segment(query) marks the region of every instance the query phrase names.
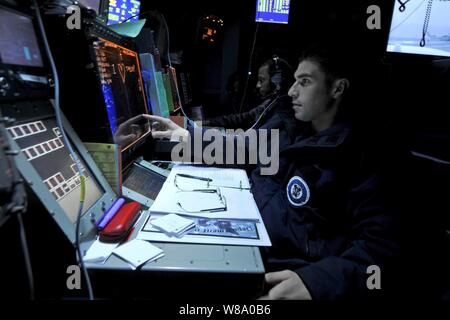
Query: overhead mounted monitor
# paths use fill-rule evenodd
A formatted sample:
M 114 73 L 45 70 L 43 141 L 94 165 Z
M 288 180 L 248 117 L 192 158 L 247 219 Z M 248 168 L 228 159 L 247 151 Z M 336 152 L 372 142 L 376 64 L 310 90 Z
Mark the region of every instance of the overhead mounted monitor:
M 140 7 L 141 4 L 139 0 L 109 0 L 108 26 L 109 25 L 120 23 L 125 21 L 135 21 L 139 19 Z
M 256 9 L 256 22 L 276 23 L 283 24 L 288 24 L 290 5 L 290 0 L 257 0 Z
M 0 62 L 5 64 L 32 67 L 43 67 L 43 63 L 34 28 L 32 18 L 25 15 L 14 12 L 0 7 Z M 12 27 L 15 30 L 12 32 Z
M 401 53 L 432 56 L 450 57 L 450 1 L 442 1 L 424 0 L 418 1 L 410 0 L 412 1 L 395 2 L 387 48 L 387 52 Z
M 50 93 L 49 70 L 45 58 L 42 54 L 43 48 L 37 33 L 36 22 L 34 18 L 26 13 L 22 12 L 0 5 L 0 101 L 14 101 L 26 98 L 27 99 L 49 97 Z

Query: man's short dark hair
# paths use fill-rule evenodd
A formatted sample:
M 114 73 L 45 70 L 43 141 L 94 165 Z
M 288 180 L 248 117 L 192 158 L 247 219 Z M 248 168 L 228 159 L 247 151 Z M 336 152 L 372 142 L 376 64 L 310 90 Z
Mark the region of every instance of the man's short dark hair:
M 330 87 L 336 79 L 346 78 L 350 84 L 345 93 L 342 105 L 339 108 L 337 118 L 343 120 L 350 120 L 356 117 L 355 109 L 357 98 L 355 95 L 355 86 L 362 85 L 357 83 L 356 78 L 360 78 L 357 68 L 362 68 L 353 54 L 350 46 L 343 43 L 337 43 L 332 42 L 326 43 L 314 44 L 310 46 L 300 55 L 299 64 L 303 61 L 309 61 L 317 64 L 318 66 L 325 75 L 326 84 Z
M 299 64 L 303 61 L 310 61 L 316 63 L 325 74 L 326 78 L 327 84 L 331 85 L 333 81 L 339 78 L 346 78 L 350 81 L 352 77 L 352 59 L 349 53 L 342 48 L 346 45 L 332 44 L 313 44 L 303 51 L 299 59 Z

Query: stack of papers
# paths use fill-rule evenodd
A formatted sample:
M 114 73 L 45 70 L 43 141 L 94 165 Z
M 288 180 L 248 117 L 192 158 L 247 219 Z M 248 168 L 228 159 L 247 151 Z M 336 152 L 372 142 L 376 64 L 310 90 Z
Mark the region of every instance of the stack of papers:
M 127 262 L 133 270 L 144 264 L 155 260 L 164 256 L 163 250 L 153 245 L 146 241 L 142 240 L 135 240 L 130 241 L 113 250 L 113 253 L 119 257 Z
M 83 258 L 84 262 L 96 263 L 100 263 L 103 264 L 108 258 L 112 253 L 114 249 L 118 246 L 118 243 L 107 243 L 101 242 L 97 239 L 89 248 Z
M 182 237 L 177 237 L 171 236 L 157 228 L 153 225 L 153 221 L 160 218 L 160 215 L 151 215 L 137 235 L 137 239 L 150 241 L 165 242 L 192 243 L 212 244 L 233 245 L 264 246 L 271 246 L 269 237 L 262 223 L 251 221 L 242 220 L 216 219 L 211 219 L 196 217 L 188 218 L 195 221 L 195 227 L 186 231 Z
M 159 218 L 151 221 L 152 225 L 168 234 L 169 236 L 173 236 L 180 237 L 186 233 L 189 230 L 196 226 L 193 220 L 181 217 L 175 214 L 169 214 Z
M 261 217 L 249 188 L 249 182 L 245 171 L 237 169 L 220 169 L 211 167 L 207 168 L 184 165 L 177 165 L 171 171 L 162 188 L 150 209 L 152 214 L 163 215 L 171 213 L 175 213 L 179 215 L 212 218 L 238 219 L 250 221 L 261 221 Z M 180 174 L 203 178 L 201 179 L 184 178 Z M 209 193 L 204 191 L 207 190 L 218 190 L 217 193 Z M 219 192 L 221 197 L 218 196 Z
M 235 169 L 206 167 L 179 164 L 174 166 L 150 209 L 151 215 L 138 233 L 137 239 L 153 241 L 216 244 L 260 246 L 271 246 L 270 240 L 259 211 L 250 189 L 250 184 L 245 170 Z M 173 236 L 153 222 L 161 218 L 172 214 L 180 215 L 194 221 L 194 227 L 186 230 L 182 238 Z M 170 226 L 165 230 L 177 230 L 176 227 Z M 182 224 L 179 230 L 184 230 Z M 174 217 L 169 217 L 169 222 Z

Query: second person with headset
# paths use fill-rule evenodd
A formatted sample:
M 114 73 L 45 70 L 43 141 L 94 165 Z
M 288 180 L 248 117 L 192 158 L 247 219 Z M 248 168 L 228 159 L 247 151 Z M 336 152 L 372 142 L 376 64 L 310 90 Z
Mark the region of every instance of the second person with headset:
M 203 126 L 222 127 L 228 129 L 244 129 L 242 130 L 265 128 L 273 128 L 282 129 L 286 126 L 296 125 L 292 121 L 293 115 L 293 111 L 291 107 L 291 100 L 287 95 L 291 82 L 293 70 L 287 61 L 275 55 L 266 61 L 258 68 L 258 80 L 256 86 L 257 93 L 263 102 L 251 110 L 245 112 L 209 119 L 203 122 Z

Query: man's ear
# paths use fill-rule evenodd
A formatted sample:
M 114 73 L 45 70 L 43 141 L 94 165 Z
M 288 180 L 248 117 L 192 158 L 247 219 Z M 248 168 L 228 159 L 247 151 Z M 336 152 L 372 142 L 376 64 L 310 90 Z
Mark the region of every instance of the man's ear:
M 332 94 L 333 98 L 336 99 L 342 96 L 348 89 L 350 85 L 348 79 L 344 78 L 340 79 L 335 80 L 333 87 Z

